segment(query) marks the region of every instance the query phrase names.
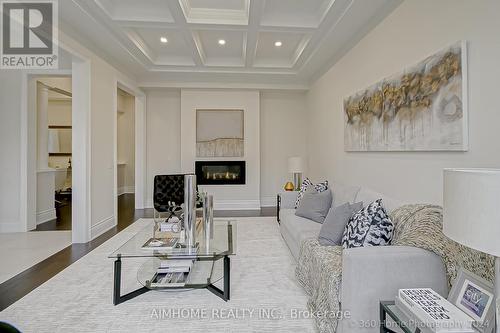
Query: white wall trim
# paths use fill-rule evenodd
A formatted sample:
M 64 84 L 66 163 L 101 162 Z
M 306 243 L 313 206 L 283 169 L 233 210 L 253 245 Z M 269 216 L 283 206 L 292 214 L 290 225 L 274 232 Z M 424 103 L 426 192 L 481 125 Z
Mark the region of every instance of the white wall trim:
M 52 208 L 47 210 L 41 211 L 36 213 L 36 221 L 37 225 L 56 219 L 57 217 L 55 208 Z
M 73 57 L 72 66 L 73 73 L 72 78 L 72 124 L 73 128 L 72 153 L 72 188 L 73 192 L 72 201 L 72 243 L 85 243 L 91 240 L 91 218 L 92 214 L 91 191 L 91 160 L 92 156 L 91 151 L 91 69 L 90 60 L 85 58 L 77 58 Z
M 135 95 L 135 166 L 135 186 L 134 190 L 135 194 L 135 209 L 141 209 L 145 208 L 147 197 L 147 129 L 146 108 L 147 104 L 146 97 L 143 93 Z
M 260 200 L 216 200 L 215 198 L 214 205 L 214 210 L 260 210 Z
M 276 196 L 263 196 L 265 197 L 261 197 L 260 203 L 261 207 L 275 207 L 277 204 L 276 200 L 277 202 Z
M 309 84 L 273 84 L 251 83 L 239 83 L 209 82 L 197 82 L 175 81 L 143 81 L 138 83 L 138 86 L 145 89 L 165 88 L 186 89 L 210 89 L 245 90 L 276 90 L 305 91 L 309 90 Z
M 99 236 L 105 232 L 116 226 L 116 220 L 114 216 L 110 216 L 110 217 L 104 219 L 96 224 L 91 226 L 91 239 L 95 239 L 94 238 Z
M 117 196 L 119 196 L 128 193 L 135 193 L 135 187 L 133 186 L 121 186 L 123 187 L 118 187 Z

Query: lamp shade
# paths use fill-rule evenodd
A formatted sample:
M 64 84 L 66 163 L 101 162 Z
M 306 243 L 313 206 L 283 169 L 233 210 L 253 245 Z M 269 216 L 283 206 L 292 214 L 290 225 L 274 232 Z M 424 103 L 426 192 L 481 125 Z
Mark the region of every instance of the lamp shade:
M 290 157 L 288 160 L 288 169 L 290 173 L 302 173 L 304 168 L 303 161 L 302 157 Z
M 500 253 L 500 170 L 496 169 L 444 169 L 444 178 L 443 207 L 444 211 L 443 222 L 443 233 L 451 239 L 461 244 L 479 251 L 499 257 Z

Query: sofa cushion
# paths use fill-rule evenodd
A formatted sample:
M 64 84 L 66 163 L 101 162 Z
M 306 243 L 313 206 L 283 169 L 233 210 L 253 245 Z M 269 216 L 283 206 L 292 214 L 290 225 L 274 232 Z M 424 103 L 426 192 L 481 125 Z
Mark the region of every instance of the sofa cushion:
M 352 215 L 363 208 L 363 203 L 359 202 L 354 204 L 351 204 L 347 202 L 335 208 L 330 208 L 330 209 L 320 230 L 318 238 L 319 243 L 324 246 L 338 246 L 342 245 L 342 240 L 343 234 L 345 227 L 349 220 Z
M 315 184 L 307 178 L 304 180 L 300 186 L 299 192 L 295 203 L 295 208 L 297 208 L 300 201 L 305 193 L 308 189 L 310 187 L 311 187 L 318 192 L 322 192 L 328 189 L 328 180 Z
M 311 220 L 301 217 L 295 215 L 295 209 L 284 209 L 280 211 L 280 230 L 293 256 L 297 259 L 299 254 L 300 245 L 303 240 L 311 238 L 317 238 L 322 225 Z
M 323 223 L 332 203 L 332 195 L 330 189 L 322 192 L 318 192 L 314 189 L 315 193 L 309 193 L 306 191 L 299 203 L 299 204 L 295 212 L 295 215 L 306 218 L 319 223 Z
M 351 186 L 345 185 L 341 183 L 334 182 L 332 185 L 333 202 L 332 207 L 337 207 L 347 202 L 352 203 L 356 201 L 363 201 L 361 200 L 356 200 L 356 196 L 361 187 L 357 186 Z M 367 202 L 372 202 L 370 201 L 364 201 Z
M 349 248 L 384 245 L 389 245 L 392 239 L 393 233 L 393 224 L 389 217 L 387 212 L 382 204 L 382 199 L 378 199 L 353 215 L 350 219 L 345 228 L 342 242 L 343 248 Z

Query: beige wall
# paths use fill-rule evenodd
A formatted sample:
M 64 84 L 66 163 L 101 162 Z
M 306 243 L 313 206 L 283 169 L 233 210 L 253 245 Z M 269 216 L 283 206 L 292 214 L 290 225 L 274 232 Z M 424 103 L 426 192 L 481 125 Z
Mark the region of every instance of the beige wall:
M 366 186 L 383 193 L 406 201 L 442 203 L 442 169 L 448 167 L 500 167 L 500 135 L 497 127 L 500 122 L 500 107 L 497 101 L 500 72 L 500 21 L 498 17 L 500 2 L 493 0 L 470 1 L 466 0 L 407 0 L 362 40 L 312 86 L 307 98 L 309 125 L 309 165 L 312 175 L 317 179 L 325 177 L 341 182 Z M 469 152 L 430 152 L 350 153 L 344 152 L 343 139 L 343 121 L 342 102 L 343 98 L 409 66 L 459 40 L 468 40 L 469 114 Z
M 287 157 L 296 156 L 306 157 L 307 140 L 306 115 L 306 94 L 302 92 L 290 91 L 292 92 L 281 91 L 283 92 L 261 92 L 260 105 L 261 103 L 261 115 L 260 119 L 261 133 L 261 201 L 264 206 L 274 206 L 276 203 L 276 193 L 282 190 L 286 181 L 292 180 L 292 176 L 288 172 Z

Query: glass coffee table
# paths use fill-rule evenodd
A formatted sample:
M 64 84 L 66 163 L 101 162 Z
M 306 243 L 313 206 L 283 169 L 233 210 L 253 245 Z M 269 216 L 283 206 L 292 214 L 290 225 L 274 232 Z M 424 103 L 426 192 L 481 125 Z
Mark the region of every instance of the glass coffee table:
M 143 245 L 151 239 L 154 221 L 152 221 L 110 255 L 108 257 L 114 259 L 114 282 L 113 303 L 116 305 L 131 299 L 151 290 L 161 291 L 184 290 L 205 288 L 226 301 L 230 300 L 230 256 L 236 255 L 236 225 L 235 220 L 221 219 L 214 219 L 213 233 L 209 239 L 205 240 L 202 228 L 196 232 L 196 248 L 187 248 L 181 243 L 168 250 L 144 249 Z M 174 260 L 178 263 L 184 261 L 191 266 L 184 283 L 158 286 L 154 281 L 161 264 L 169 260 Z M 131 258 L 142 258 L 146 259 L 137 272 L 137 279 L 143 287 L 121 296 L 122 261 Z M 214 284 L 222 280 L 222 290 Z

